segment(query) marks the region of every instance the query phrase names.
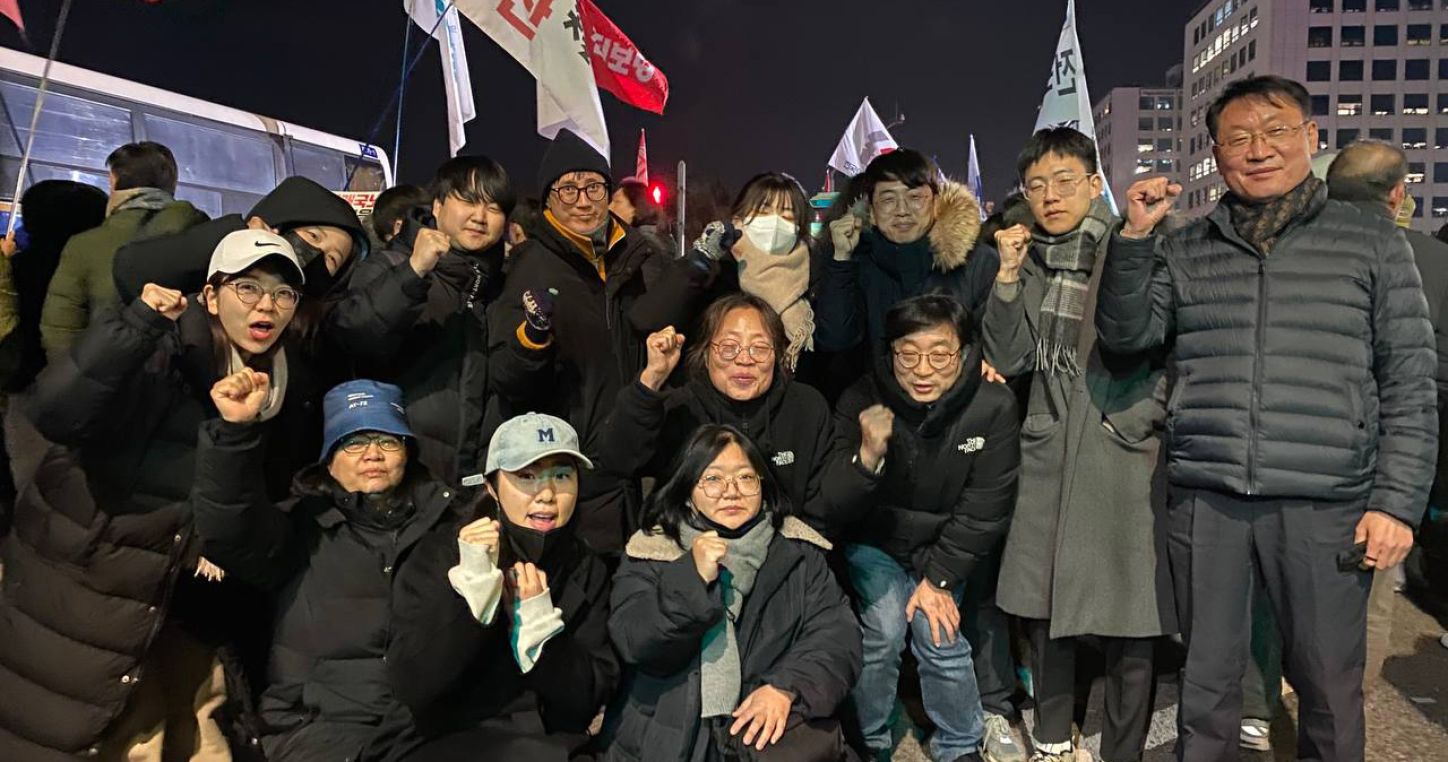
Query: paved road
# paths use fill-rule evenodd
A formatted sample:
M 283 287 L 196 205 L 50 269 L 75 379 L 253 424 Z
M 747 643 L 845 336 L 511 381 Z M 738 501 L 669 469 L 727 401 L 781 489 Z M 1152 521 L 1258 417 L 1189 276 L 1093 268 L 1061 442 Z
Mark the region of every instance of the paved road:
M 1399 598 L 1394 618 L 1392 653 L 1385 665 L 1382 678 L 1371 689 L 1366 702 L 1368 737 L 1367 762 L 1448 762 L 1448 650 L 1438 643 L 1444 628 L 1404 598 Z M 1176 684 L 1174 678 L 1161 680 L 1145 762 L 1169 762 L 1175 735 Z M 1289 762 L 1295 758 L 1295 696 L 1287 696 L 1289 714 L 1273 726 L 1274 749 L 1273 753 L 1242 753 L 1241 762 Z M 1084 734 L 1088 750 L 1098 751 L 1102 687 L 1098 681 L 1093 694 Z M 895 762 L 930 762 L 917 740 L 911 736 L 901 743 L 894 756 Z M 1027 712 L 1026 725 L 1031 721 Z

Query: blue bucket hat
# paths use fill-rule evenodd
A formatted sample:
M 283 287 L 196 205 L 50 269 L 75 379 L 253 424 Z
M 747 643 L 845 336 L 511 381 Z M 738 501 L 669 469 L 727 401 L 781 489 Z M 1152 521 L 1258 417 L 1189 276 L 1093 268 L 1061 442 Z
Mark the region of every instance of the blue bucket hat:
M 397 386 L 370 380 L 353 380 L 337 385 L 324 396 L 324 439 L 321 460 L 325 462 L 336 447 L 347 436 L 362 431 L 374 431 L 409 438 L 416 438 L 406 419 L 402 390 Z

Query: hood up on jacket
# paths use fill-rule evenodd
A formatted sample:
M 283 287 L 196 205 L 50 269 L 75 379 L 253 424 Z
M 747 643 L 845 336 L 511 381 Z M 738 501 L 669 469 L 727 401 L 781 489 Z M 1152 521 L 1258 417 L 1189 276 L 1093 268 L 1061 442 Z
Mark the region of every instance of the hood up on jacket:
M 943 272 L 949 272 L 965 265 L 980 236 L 982 225 L 979 202 L 964 184 L 947 180 L 942 183 L 935 200 L 935 221 L 927 234 L 933 258 L 933 269 Z M 866 226 L 874 226 L 872 208 L 867 206 Z
M 199 292 L 205 284 L 207 270 L 213 250 L 227 234 L 246 228 L 246 220 L 258 216 L 270 226 L 283 232 L 310 225 L 323 225 L 344 229 L 354 241 L 353 254 L 331 280 L 329 295 L 345 290 L 353 264 L 367 254 L 370 245 L 365 229 L 351 206 L 338 195 L 305 177 L 290 177 L 261 199 L 247 215 L 227 215 L 193 227 L 181 233 L 132 243 L 120 248 L 115 257 L 114 278 L 123 303 L 130 303 L 148 282 L 189 293 Z

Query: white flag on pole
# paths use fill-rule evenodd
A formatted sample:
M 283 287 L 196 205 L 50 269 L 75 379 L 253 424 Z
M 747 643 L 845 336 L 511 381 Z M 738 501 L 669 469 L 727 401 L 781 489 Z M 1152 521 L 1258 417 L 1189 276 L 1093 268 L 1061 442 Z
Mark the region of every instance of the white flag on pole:
M 1066 16 L 1052 64 L 1047 87 L 1034 129 L 1038 131 L 1045 128 L 1063 126 L 1075 129 L 1095 141 L 1095 125 L 1081 50 L 1075 24 L 1075 0 L 1068 0 Z M 1106 199 L 1113 212 L 1118 210 L 1109 185 L 1104 184 Z
M 979 202 L 980 215 L 982 222 L 987 218 L 983 193 L 983 182 L 973 134 L 971 134 L 969 140 L 969 156 L 967 178 L 967 185 L 969 189 Z
M 897 149 L 897 144 L 866 97 L 842 137 L 829 162 L 829 167 L 851 176 L 860 174 L 872 159 Z
M 608 134 L 587 48 L 583 22 L 575 0 L 455 0 L 458 11 L 480 28 L 537 79 L 538 133 L 551 139 L 563 128 L 571 129 L 608 159 L 611 155 Z
M 467 59 L 462 36 L 460 21 L 456 7 L 449 7 L 447 0 L 403 0 L 406 11 L 417 25 L 436 39 L 440 49 L 447 103 L 450 153 L 455 157 L 466 142 L 465 124 L 476 117 L 476 112 Z M 439 15 L 444 13 L 440 24 Z

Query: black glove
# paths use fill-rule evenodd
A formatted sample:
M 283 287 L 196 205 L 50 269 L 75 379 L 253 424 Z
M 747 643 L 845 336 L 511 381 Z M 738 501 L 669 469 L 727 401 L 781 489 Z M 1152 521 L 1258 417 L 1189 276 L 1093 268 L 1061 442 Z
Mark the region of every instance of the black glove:
M 524 291 L 522 299 L 525 312 L 524 334 L 529 341 L 537 345 L 546 344 L 551 339 L 552 319 L 555 305 L 554 301 L 557 291 L 551 288 L 546 290 L 540 289 L 529 289 Z

